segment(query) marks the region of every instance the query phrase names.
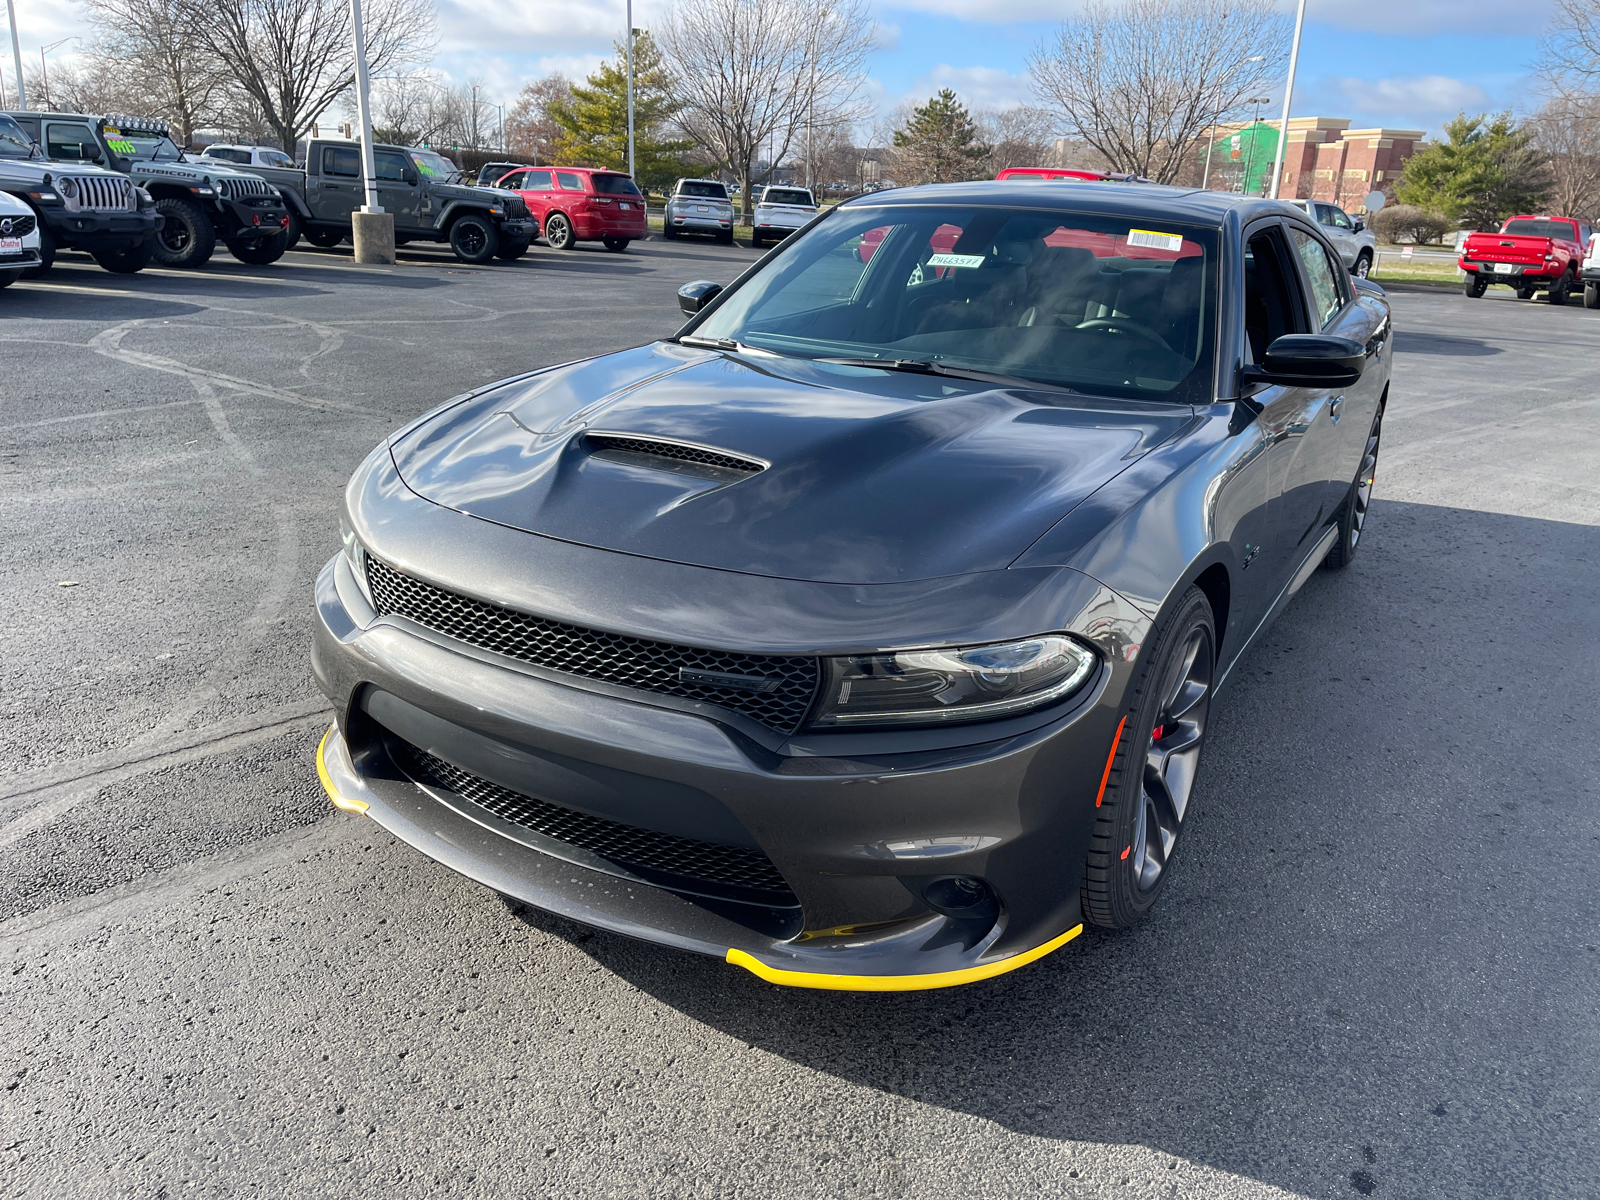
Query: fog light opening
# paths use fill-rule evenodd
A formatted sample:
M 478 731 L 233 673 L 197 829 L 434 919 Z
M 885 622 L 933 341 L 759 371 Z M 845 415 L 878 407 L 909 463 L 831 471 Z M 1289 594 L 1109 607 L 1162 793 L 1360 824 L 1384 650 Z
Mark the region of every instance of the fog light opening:
M 924 887 L 922 893 L 924 901 L 936 912 L 955 919 L 993 921 L 999 914 L 998 898 L 984 880 L 968 876 L 945 876 L 934 879 Z

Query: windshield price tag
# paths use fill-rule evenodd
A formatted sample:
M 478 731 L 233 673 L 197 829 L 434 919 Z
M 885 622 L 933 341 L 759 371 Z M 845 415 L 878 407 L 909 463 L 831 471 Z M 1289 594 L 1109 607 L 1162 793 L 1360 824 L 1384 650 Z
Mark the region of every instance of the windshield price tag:
M 936 253 L 929 258 L 928 265 L 932 267 L 976 268 L 981 267 L 985 260 L 985 255 L 966 255 L 943 253 Z
M 1127 234 L 1127 244 L 1130 246 L 1174 252 L 1181 252 L 1184 238 L 1180 235 L 1146 230 L 1132 229 Z
M 115 138 L 107 136 L 107 144 L 110 149 L 119 154 L 126 156 L 130 156 L 136 153 L 137 148 L 133 142 L 126 139 Z

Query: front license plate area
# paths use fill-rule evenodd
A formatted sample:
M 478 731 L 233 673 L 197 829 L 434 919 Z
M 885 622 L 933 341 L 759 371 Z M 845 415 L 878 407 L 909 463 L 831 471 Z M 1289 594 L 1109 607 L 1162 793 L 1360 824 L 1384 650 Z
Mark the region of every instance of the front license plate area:
M 21 237 L 4 237 L 0 239 L 0 254 L 19 253 L 23 252 L 23 243 Z

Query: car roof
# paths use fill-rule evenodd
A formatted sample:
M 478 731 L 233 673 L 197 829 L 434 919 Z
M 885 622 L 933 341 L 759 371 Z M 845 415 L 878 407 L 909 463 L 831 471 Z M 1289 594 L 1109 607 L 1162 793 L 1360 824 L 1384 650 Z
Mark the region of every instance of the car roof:
M 1220 227 L 1231 219 L 1243 224 L 1259 216 L 1291 213 L 1304 219 L 1304 211 L 1277 200 L 1225 192 L 1139 183 L 1072 181 L 982 181 L 897 188 L 846 201 L 839 207 L 896 207 L 935 203 L 954 203 L 1086 211 L 1154 220 L 1166 218 L 1203 226 Z

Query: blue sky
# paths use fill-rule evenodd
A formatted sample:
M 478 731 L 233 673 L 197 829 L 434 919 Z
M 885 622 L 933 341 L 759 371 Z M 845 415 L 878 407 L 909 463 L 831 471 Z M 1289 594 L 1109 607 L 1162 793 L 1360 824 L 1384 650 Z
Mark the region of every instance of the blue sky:
M 1385 7 L 1355 0 L 1310 0 L 1294 107 L 1295 116 L 1349 117 L 1356 125 L 1419 128 L 1431 134 L 1458 111 L 1535 110 L 1540 103 L 1530 67 L 1554 0 L 1523 0 L 1513 9 L 1502 0 L 1400 0 Z M 1025 72 L 1029 50 L 1079 7 L 1080 0 L 880 0 L 874 7 L 882 45 L 872 54 L 867 94 L 880 113 L 892 111 L 907 100 L 921 100 L 948 84 L 974 107 L 1003 107 L 1031 99 Z M 556 70 L 581 77 L 602 61 L 625 25 L 624 0 L 438 0 L 441 42 L 435 65 L 459 80 L 481 76 L 495 99 L 510 101 L 525 80 Z M 25 60 L 37 61 L 39 45 L 85 31 L 75 0 L 16 0 Z M 671 0 L 637 0 L 634 22 L 648 27 Z

